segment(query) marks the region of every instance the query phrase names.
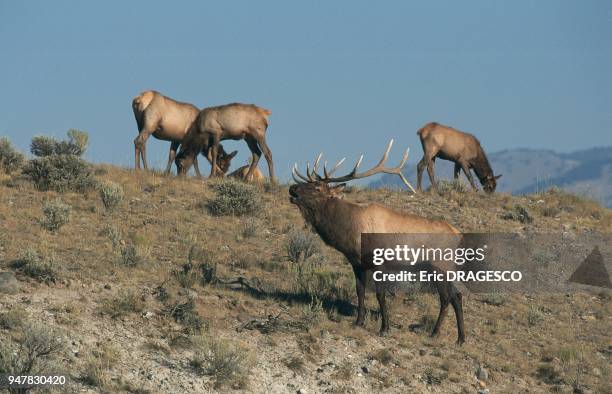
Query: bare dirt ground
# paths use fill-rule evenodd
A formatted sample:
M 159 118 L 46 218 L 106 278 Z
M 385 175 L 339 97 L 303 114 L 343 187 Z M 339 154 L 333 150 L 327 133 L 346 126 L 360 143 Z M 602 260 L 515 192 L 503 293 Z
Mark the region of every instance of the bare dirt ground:
M 609 291 L 583 287 L 566 294 L 533 295 L 505 294 L 473 294 L 464 301 L 467 343 L 457 347 L 454 317 L 450 312 L 439 338 L 431 339 L 428 332 L 437 314 L 437 300 L 432 294 L 397 294 L 391 300 L 391 334 L 380 338 L 376 298 L 369 292 L 367 328 L 353 327 L 355 295 L 352 271 L 341 255 L 311 235 L 296 207 L 289 204 L 286 186 L 257 188 L 263 210 L 242 216 L 214 216 L 206 206 L 216 195 L 207 180 L 168 178 L 155 173 L 139 173 L 110 166 L 99 166 L 96 179 L 121 185 L 126 196 L 113 212 L 106 211 L 96 190 L 84 194 L 37 191 L 30 183 L 3 176 L 0 182 L 0 293 L 0 342 L 3 353 L 16 355 L 30 333 L 42 328 L 61 340 L 61 347 L 48 356 L 41 357 L 38 372 L 64 372 L 70 381 L 60 392 L 224 392 L 233 390 L 258 393 L 381 392 L 484 393 L 562 392 L 569 393 L 611 393 L 612 317 Z M 351 189 L 345 198 L 357 202 L 379 202 L 403 211 L 447 220 L 464 232 L 611 232 L 612 212 L 584 199 L 558 192 L 518 197 L 502 194 L 488 195 L 450 188 L 441 194 L 427 193 L 411 197 L 408 192 Z M 70 221 L 54 232 L 41 225 L 43 202 L 58 198 L 71 206 Z M 290 262 L 287 243 L 300 237 L 319 251 L 306 261 Z M 532 222 L 507 214 L 524 207 Z

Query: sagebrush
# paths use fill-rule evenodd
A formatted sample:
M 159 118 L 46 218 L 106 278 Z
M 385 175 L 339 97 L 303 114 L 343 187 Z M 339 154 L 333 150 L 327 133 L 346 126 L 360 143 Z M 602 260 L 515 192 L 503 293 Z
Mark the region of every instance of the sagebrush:
M 78 192 L 86 192 L 94 188 L 96 184 L 91 165 L 78 157 L 73 155 L 52 155 L 31 160 L 23 167 L 23 174 L 33 182 L 39 190 L 45 191 L 50 190 L 61 192 L 71 191 Z
M 9 174 L 15 171 L 20 168 L 23 164 L 25 160 L 25 156 L 20 152 L 15 149 L 8 138 L 2 137 L 0 140 L 0 169 L 6 173 Z
M 244 215 L 251 215 L 261 210 L 262 206 L 262 201 L 259 191 L 255 186 L 239 181 L 231 179 L 226 179 L 212 184 L 211 187 L 216 193 L 216 197 L 207 203 L 208 210 L 214 215 L 220 216 L 225 215 L 233 215 L 237 216 Z

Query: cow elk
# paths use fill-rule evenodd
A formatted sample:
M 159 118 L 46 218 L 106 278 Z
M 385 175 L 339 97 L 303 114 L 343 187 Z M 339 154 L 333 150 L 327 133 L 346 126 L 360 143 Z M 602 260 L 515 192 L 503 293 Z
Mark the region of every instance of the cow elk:
M 321 156 L 316 159 L 312 171 L 308 164 L 305 176 L 299 173 L 296 165 L 293 170 L 293 177 L 296 183 L 289 188 L 290 201 L 298 207 L 306 221 L 311 224 L 325 243 L 342 253 L 352 266 L 356 281 L 358 305 L 356 325 L 361 326 L 365 324 L 365 294 L 367 275 L 374 267 L 367 259 L 362 260 L 361 237 L 362 233 L 415 234 L 443 234 L 460 237 L 459 231 L 445 221 L 433 220 L 410 214 L 398 212 L 379 204 L 361 204 L 345 201 L 342 194 L 345 182 L 381 173 L 396 174 L 409 186 L 401 171 L 408 157 L 408 150 L 399 165 L 393 169 L 384 166 L 393 142 L 392 139 L 380 162 L 370 170 L 359 173 L 358 168 L 362 160 L 363 155 L 349 174 L 338 177 L 332 177 L 343 159 L 329 172 L 325 163 L 322 176 L 316 172 Z M 452 282 L 435 282 L 440 301 L 440 312 L 432 334 L 434 336 L 438 334 L 449 303 L 454 307 L 458 331 L 458 343 L 463 343 L 465 339 L 463 318 L 462 295 Z M 380 331 L 384 335 L 389 329 L 389 315 L 385 300 L 386 289 L 377 281 L 375 287 L 382 320 Z M 450 269 L 442 263 L 430 262 L 427 269 L 446 270 Z
M 191 104 L 179 102 L 163 95 L 156 91 L 148 90 L 135 97 L 132 102 L 132 106 L 139 131 L 138 137 L 134 140 L 135 152 L 135 168 L 139 170 L 141 157 L 144 170 L 148 169 L 146 154 L 146 142 L 151 135 L 158 139 L 171 142 L 168 161 L 165 172 L 170 173 L 172 163 L 175 158 L 177 150 L 199 112 L 198 108 Z M 226 153 L 222 149 L 216 166 L 224 167 L 227 172 L 231 158 L 226 157 Z M 196 174 L 200 177 L 197 156 L 194 160 Z
M 272 154 L 265 140 L 265 135 L 268 125 L 268 117 L 272 112 L 268 110 L 251 104 L 232 103 L 231 104 L 203 109 L 198 115 L 192 126 L 186 135 L 180 150 L 176 158 L 176 163 L 179 174 L 184 174 L 192 164 L 198 152 L 210 152 L 209 158 L 216 163 L 220 141 L 231 139 L 236 140 L 244 139 L 252 154 L 252 160 L 245 178 L 250 181 L 263 151 L 268 165 L 270 180 L 275 182 Z M 211 177 L 222 175 L 214 165 L 211 170 Z
M 417 166 L 417 188 L 420 192 L 423 172 L 426 166 L 433 189 L 437 187 L 434 171 L 435 158 L 454 162 L 454 178 L 457 179 L 461 170 L 465 173 L 473 189 L 477 189 L 470 170 L 474 170 L 485 192 L 490 193 L 494 192 L 496 188 L 496 181 L 501 175 L 495 176 L 486 155 L 477 138 L 470 134 L 433 122 L 427 124 L 417 132 L 423 148 L 424 154 L 422 159 Z

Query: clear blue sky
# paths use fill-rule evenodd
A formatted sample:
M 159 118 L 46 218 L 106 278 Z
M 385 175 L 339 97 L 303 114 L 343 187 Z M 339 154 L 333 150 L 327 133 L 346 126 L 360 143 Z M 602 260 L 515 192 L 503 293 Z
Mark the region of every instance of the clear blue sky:
M 397 139 L 392 160 L 399 160 L 401 148 L 411 146 L 412 162 L 422 155 L 415 131 L 429 120 L 439 121 L 476 134 L 489 152 L 522 146 L 567 151 L 612 143 L 612 3 L 608 1 L 449 1 L 405 2 L 325 1 L 135 2 L 0 1 L 0 135 L 7 135 L 24 151 L 35 133 L 62 136 L 69 127 L 88 130 L 91 140 L 89 160 L 133 166 L 133 141 L 137 132 L 130 100 L 141 91 L 152 88 L 174 98 L 203 107 L 237 101 L 254 103 L 273 110 L 267 136 L 280 177 L 286 178 L 293 162 L 303 163 L 322 150 L 333 158 L 344 156 L 354 159 L 362 152 L 366 153 L 365 165 L 375 162 L 389 137 Z M 149 139 L 148 160 L 159 167 L 165 162 L 169 143 Z M 249 156 L 245 142 L 230 142 L 227 147 L 240 150 L 239 165 Z

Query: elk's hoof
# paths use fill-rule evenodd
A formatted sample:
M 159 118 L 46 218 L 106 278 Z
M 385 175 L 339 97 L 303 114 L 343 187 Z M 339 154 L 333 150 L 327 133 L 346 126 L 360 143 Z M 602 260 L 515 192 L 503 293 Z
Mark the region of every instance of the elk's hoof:
M 357 327 L 365 327 L 365 321 L 363 320 L 358 320 L 354 322 L 353 325 Z
M 381 329 L 379 333 L 380 338 L 381 337 L 385 337 L 388 336 L 389 332 L 389 331 L 388 327 L 387 329 Z
M 456 345 L 460 346 L 464 344 L 465 340 L 464 338 L 458 338 L 456 342 Z

